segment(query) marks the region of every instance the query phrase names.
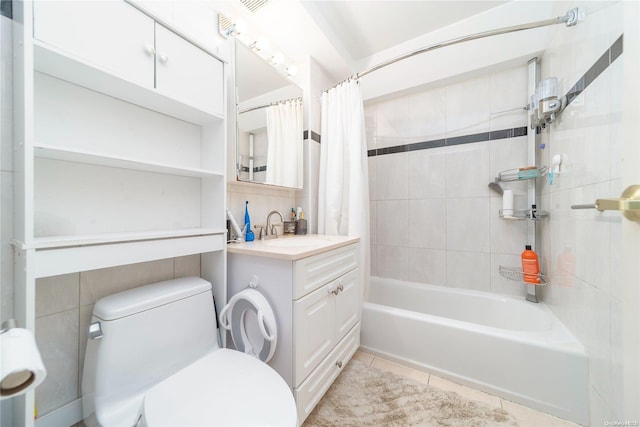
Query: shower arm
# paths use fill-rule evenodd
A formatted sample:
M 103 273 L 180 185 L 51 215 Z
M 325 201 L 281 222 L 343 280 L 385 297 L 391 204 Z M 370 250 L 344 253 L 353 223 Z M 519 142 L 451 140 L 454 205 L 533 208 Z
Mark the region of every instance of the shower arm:
M 578 7 L 568 11 L 566 15 L 554 18 L 523 24 L 516 25 L 477 33 L 452 39 L 447 41 L 441 42 L 422 48 L 418 49 L 406 54 L 397 57 L 372 67 L 356 74 L 350 78 L 359 78 L 384 67 L 414 56 L 434 50 L 464 42 L 493 36 L 553 25 L 565 23 L 567 27 L 576 25 L 578 21 Z

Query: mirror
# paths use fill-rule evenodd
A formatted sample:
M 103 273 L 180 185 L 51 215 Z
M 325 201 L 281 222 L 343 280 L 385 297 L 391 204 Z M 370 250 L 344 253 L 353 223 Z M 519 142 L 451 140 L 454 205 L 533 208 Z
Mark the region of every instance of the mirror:
M 254 182 L 293 188 L 303 188 L 303 154 L 303 140 L 302 89 L 296 85 L 240 41 L 235 38 L 236 99 L 237 125 L 236 154 L 236 173 L 238 181 Z

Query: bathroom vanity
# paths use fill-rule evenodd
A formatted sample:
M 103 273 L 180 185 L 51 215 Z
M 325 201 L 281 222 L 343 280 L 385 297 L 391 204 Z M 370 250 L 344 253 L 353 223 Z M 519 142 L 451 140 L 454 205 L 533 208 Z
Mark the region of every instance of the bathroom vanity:
M 269 363 L 285 380 L 292 390 L 296 401 L 299 424 L 305 420 L 358 348 L 360 343 L 360 326 L 362 299 L 362 289 L 358 264 L 358 239 L 339 236 L 302 236 L 228 245 L 228 295 L 231 296 L 247 287 L 250 281 L 258 282 L 257 289 L 265 296 L 275 313 L 277 328 L 277 346 L 274 356 Z M 228 346 L 234 345 L 229 338 Z

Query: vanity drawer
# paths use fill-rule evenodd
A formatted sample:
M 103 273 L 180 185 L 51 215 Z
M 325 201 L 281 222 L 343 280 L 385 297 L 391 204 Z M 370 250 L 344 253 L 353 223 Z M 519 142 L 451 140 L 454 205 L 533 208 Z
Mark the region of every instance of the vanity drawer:
M 298 388 L 294 389 L 294 394 L 297 406 L 298 420 L 300 426 L 309 415 L 359 347 L 360 343 L 360 324 L 358 323 L 351 330 L 336 346 L 322 362 L 314 370 Z
M 296 300 L 353 269 L 357 266 L 358 258 L 358 243 L 347 246 L 332 251 L 316 255 L 296 261 L 294 265 L 294 280 L 295 286 L 293 292 L 293 299 Z

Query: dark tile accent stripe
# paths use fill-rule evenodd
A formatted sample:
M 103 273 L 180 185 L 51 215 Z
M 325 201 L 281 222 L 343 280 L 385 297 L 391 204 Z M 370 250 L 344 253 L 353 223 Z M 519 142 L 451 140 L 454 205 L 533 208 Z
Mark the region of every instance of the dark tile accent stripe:
M 14 18 L 13 17 L 12 4 L 12 0 L 1 0 L 0 3 L 0 15 L 4 16 L 10 19 Z
M 408 145 L 408 151 L 413 151 L 427 149 L 442 147 L 446 145 L 446 140 L 444 139 L 437 139 L 439 140 L 434 140 L 430 141 L 420 142 Z
M 610 64 L 609 57 L 610 59 L 610 49 L 609 49 L 594 63 L 584 75 L 584 84 L 585 88 L 589 86 Z
M 259 172 L 263 172 L 266 171 L 267 167 L 265 164 L 264 166 L 262 166 L 254 167 L 253 173 Z M 249 167 L 247 166 L 241 166 L 241 172 L 249 172 Z
M 623 50 L 623 35 L 621 35 L 613 44 L 610 49 L 610 63 L 612 63 L 622 54 Z
M 404 152 L 408 151 L 408 146 L 409 145 L 405 144 L 404 145 L 394 146 L 382 148 L 376 150 L 376 155 L 393 154 L 393 153 Z
M 303 140 L 310 139 L 314 141 L 320 143 L 321 139 L 319 134 L 313 131 L 306 130 L 304 131 L 303 132 Z M 310 138 L 309 137 L 310 134 Z
M 413 151 L 465 144 L 493 140 L 509 138 L 523 136 L 527 135 L 527 127 L 514 128 L 455 137 L 414 143 L 369 150 L 367 153 L 369 157 L 402 152 Z
M 461 136 L 449 138 L 446 139 L 446 146 L 454 145 L 458 145 L 477 142 L 481 142 L 489 140 L 490 132 L 484 132 L 486 133 L 481 133 Z
M 623 35 L 621 35 L 601 56 L 574 85 L 566 94 L 567 100 L 567 105 L 571 103 L 578 96 L 605 70 L 623 53 Z

